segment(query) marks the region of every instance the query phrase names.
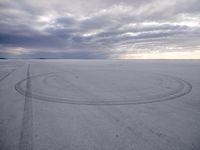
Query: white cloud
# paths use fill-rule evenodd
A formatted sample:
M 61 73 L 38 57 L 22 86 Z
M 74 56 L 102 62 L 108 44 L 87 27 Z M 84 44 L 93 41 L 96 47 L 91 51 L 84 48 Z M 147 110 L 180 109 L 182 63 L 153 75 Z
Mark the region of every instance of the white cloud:
M 4 47 L 4 51 L 15 54 L 19 54 L 24 53 L 26 50 L 32 53 L 40 51 L 50 52 L 55 51 L 59 52 L 77 51 L 90 53 L 96 52 L 103 57 L 106 53 L 105 57 L 117 57 L 129 55 L 134 55 L 137 53 L 144 53 L 142 54 L 158 52 L 157 56 L 161 56 L 160 53 L 166 54 L 170 52 L 182 52 L 191 51 L 191 52 L 200 50 L 200 12 L 198 8 L 200 8 L 198 0 L 193 0 L 189 1 L 185 0 L 167 0 L 165 1 L 155 0 L 89 0 L 86 3 L 80 0 L 66 1 L 59 1 L 55 0 L 43 1 L 37 0 L 31 1 L 25 0 L 21 1 L 3 0 L 0 3 L 0 44 Z M 16 48 L 23 48 L 23 50 L 18 49 L 18 53 Z

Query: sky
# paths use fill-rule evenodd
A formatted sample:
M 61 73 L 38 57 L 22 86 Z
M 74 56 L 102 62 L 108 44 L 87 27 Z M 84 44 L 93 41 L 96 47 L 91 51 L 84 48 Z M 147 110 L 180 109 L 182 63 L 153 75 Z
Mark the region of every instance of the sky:
M 60 58 L 83 59 L 200 59 L 200 0 L 86 0 L 88 1 L 80 0 L 0 0 L 0 58 Z

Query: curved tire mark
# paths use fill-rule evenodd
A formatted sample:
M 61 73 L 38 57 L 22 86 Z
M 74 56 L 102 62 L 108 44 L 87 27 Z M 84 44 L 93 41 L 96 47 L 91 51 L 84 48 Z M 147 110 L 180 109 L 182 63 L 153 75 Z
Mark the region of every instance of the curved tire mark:
M 56 97 L 46 96 L 39 95 L 35 93 L 29 93 L 29 97 L 30 96 L 38 100 L 46 101 L 50 102 L 59 103 L 63 103 L 81 105 L 128 105 L 132 104 L 134 105 L 139 104 L 143 104 L 159 102 L 171 100 L 185 95 L 189 93 L 192 89 L 192 85 L 188 82 L 180 78 L 167 75 L 159 74 L 162 76 L 173 80 L 178 83 L 180 87 L 174 91 L 172 91 L 159 97 L 153 97 L 142 99 L 140 99 L 136 101 L 132 100 L 120 101 L 112 101 L 114 100 L 107 101 L 103 100 L 97 101 L 85 100 L 79 101 L 81 100 L 71 100 L 67 98 L 60 98 Z M 27 78 L 18 82 L 15 86 L 15 88 L 20 94 L 25 95 L 26 91 L 25 92 L 21 86 L 21 84 L 27 80 Z M 50 74 L 55 74 L 53 73 L 45 73 L 47 74 L 42 74 L 29 77 L 32 78 L 36 78 L 40 76 L 44 76 Z

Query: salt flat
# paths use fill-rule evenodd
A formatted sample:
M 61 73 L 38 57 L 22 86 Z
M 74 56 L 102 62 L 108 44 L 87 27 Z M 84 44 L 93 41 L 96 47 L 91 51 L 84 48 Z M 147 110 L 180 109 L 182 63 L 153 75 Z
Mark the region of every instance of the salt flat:
M 2 60 L 0 63 L 0 149 L 3 150 L 180 150 L 200 150 L 200 61 L 196 60 Z

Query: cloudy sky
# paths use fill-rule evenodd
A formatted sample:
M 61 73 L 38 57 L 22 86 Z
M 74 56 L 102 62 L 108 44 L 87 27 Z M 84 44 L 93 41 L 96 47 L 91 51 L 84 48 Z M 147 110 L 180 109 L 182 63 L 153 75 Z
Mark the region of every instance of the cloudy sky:
M 109 58 L 131 59 L 132 58 L 200 58 L 200 0 L 86 0 L 22 0 L 0 0 L 0 57 L 15 58 L 78 58 L 94 59 Z

